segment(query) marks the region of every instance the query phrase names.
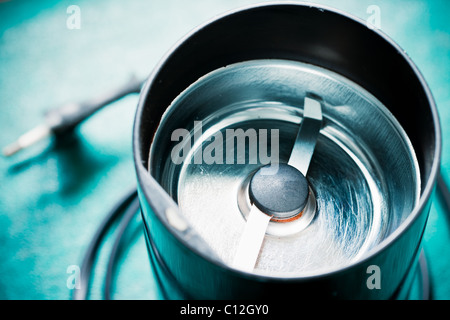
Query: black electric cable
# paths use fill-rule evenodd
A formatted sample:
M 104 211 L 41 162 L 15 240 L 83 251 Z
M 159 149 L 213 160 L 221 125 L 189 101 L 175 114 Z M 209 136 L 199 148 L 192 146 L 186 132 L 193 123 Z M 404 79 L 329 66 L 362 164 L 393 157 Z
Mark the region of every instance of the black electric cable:
M 50 136 L 54 136 L 58 138 L 65 135 L 70 132 L 82 122 L 99 110 L 115 101 L 133 93 L 139 93 L 144 82 L 133 75 L 127 83 L 116 89 L 107 92 L 101 93 L 92 99 L 81 102 L 74 102 L 68 103 L 46 112 L 44 122 L 40 125 L 22 135 L 14 142 L 7 146 L 3 150 L 3 154 L 8 157 L 32 145 L 41 140 Z
M 132 203 L 129 207 L 121 219 L 117 236 L 116 234 L 116 239 L 110 254 L 107 272 L 105 277 L 104 296 L 105 300 L 111 300 L 112 296 L 111 290 L 113 285 L 114 267 L 118 260 L 119 250 L 123 245 L 124 235 L 132 220 L 139 211 L 139 204 Z M 164 275 L 165 281 L 169 282 L 171 287 L 176 288 L 175 290 L 185 299 L 190 299 L 188 295 L 181 288 L 173 275 L 169 270 L 159 253 L 150 237 L 148 237 L 148 241 L 146 241 L 147 247 L 153 254 L 159 265 L 156 265 L 152 257 L 150 259 L 151 266 L 154 271 L 159 267 Z M 164 299 L 169 299 L 169 296 L 163 286 L 161 276 L 157 275 L 156 279 Z M 144 229 L 148 229 L 144 220 L 143 222 Z
M 89 284 L 92 270 L 99 246 L 107 232 L 113 223 L 137 196 L 137 189 L 134 188 L 126 194 L 109 212 L 100 225 L 91 241 L 85 254 L 80 271 L 80 289 L 74 289 L 72 298 L 75 300 L 83 300 L 87 299 L 89 288 Z
M 108 263 L 105 279 L 104 292 L 104 296 L 105 300 L 111 300 L 111 293 L 114 271 L 115 267 L 118 257 L 119 253 L 119 249 L 122 245 L 123 236 L 125 232 L 132 220 L 136 215 L 139 211 L 139 199 L 136 197 L 132 202 L 125 212 L 119 223 L 117 234 L 116 238 L 111 251 Z

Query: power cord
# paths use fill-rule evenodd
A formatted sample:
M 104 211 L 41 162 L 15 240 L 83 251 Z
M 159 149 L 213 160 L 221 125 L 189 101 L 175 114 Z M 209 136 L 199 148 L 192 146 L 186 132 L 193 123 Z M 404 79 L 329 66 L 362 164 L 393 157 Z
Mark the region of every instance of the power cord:
M 105 300 L 111 300 L 112 292 L 112 285 L 115 266 L 118 258 L 119 249 L 122 247 L 122 243 L 124 238 L 123 236 L 126 230 L 130 224 L 132 220 L 140 211 L 139 199 L 136 196 L 126 210 L 117 228 L 118 232 L 110 254 L 105 279 L 104 292 L 104 296 Z
M 137 197 L 137 189 L 134 188 L 121 199 L 118 202 L 108 213 L 98 228 L 89 245 L 84 257 L 80 271 L 80 289 L 74 289 L 72 298 L 75 300 L 86 300 L 88 295 L 90 280 L 93 267 L 100 245 L 108 230 L 121 215 L 121 213 L 129 207 L 134 210 L 135 206 L 131 207 L 131 204 L 136 203 Z M 127 211 L 127 217 L 129 216 L 131 211 L 136 212 L 131 209 Z

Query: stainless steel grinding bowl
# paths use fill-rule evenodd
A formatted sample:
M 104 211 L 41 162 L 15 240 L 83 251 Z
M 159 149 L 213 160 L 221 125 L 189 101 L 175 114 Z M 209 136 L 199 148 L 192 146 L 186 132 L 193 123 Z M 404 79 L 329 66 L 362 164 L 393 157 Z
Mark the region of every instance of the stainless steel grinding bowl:
M 428 213 L 440 152 L 440 138 L 438 118 L 432 97 L 419 72 L 402 50 L 380 32 L 368 29 L 364 23 L 328 8 L 297 4 L 267 4 L 235 11 L 208 23 L 189 34 L 163 59 L 143 88 L 135 123 L 134 148 L 142 212 L 149 251 L 156 274 L 164 280 L 167 297 L 208 298 L 241 298 L 272 297 L 276 291 L 284 298 L 390 298 L 399 297 L 408 284 L 407 278 L 416 261 Z M 253 129 L 257 132 L 279 132 L 279 163 L 286 163 L 296 141 L 296 135 L 305 120 L 305 97 L 318 101 L 322 107 L 323 119 L 307 175 L 310 210 L 296 219 L 269 222 L 255 268 L 250 271 L 241 270 L 232 264 L 252 206 L 248 188 L 253 175 L 263 164 L 259 161 L 250 161 L 251 144 L 247 144 L 244 154 L 235 153 L 233 163 L 207 163 L 194 161 L 217 133 L 226 136 L 227 129 Z M 183 162 L 174 164 L 172 153 L 178 142 L 171 136 L 180 127 L 191 133 L 190 148 Z M 366 285 L 372 266 L 377 266 L 381 274 L 381 288 L 375 289 Z M 201 134 L 195 131 L 197 121 L 201 121 Z

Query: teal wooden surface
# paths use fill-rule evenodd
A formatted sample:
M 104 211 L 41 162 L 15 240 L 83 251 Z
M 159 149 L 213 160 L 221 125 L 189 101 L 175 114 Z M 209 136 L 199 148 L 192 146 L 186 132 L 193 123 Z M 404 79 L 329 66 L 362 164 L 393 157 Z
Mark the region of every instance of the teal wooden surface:
M 116 0 L 78 1 L 16 1 L 0 2 L 0 147 L 6 146 L 20 135 L 40 123 L 44 111 L 67 101 L 79 101 L 124 83 L 132 73 L 144 79 L 172 45 L 192 28 L 225 11 L 258 1 L 180 0 L 122 1 Z M 0 299 L 70 299 L 72 291 L 67 286 L 67 268 L 72 265 L 79 265 L 89 242 L 99 224 L 110 208 L 135 182 L 131 145 L 132 124 L 138 97 L 134 95 L 125 98 L 100 111 L 79 127 L 74 136 L 65 143 L 44 142 L 11 158 L 0 158 Z M 348 1 L 315 1 L 337 8 L 364 19 L 369 19 L 368 7 L 376 4 L 380 9 L 380 28 L 398 43 L 414 61 L 425 77 L 436 99 L 443 132 L 443 151 L 442 166 L 446 180 L 450 182 L 450 16 L 450 2 L 444 0 L 420 1 L 354 0 Z M 115 278 L 114 297 L 122 299 L 158 299 L 140 223 L 139 216 L 127 235 L 129 246 L 123 249 Z M 425 235 L 424 244 L 430 267 L 434 299 L 450 299 L 450 216 L 435 195 Z M 102 248 L 94 273 L 90 298 L 101 299 L 107 258 L 113 240 L 111 234 Z M 67 7 L 76 4 L 80 9 L 80 29 L 69 29 Z

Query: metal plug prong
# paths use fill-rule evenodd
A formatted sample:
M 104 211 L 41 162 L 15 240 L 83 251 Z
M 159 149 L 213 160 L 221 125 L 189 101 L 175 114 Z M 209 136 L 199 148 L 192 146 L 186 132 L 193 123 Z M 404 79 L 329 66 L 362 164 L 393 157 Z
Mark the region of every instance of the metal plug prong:
M 51 132 L 50 128 L 46 125 L 41 125 L 29 131 L 21 136 L 14 142 L 7 146 L 3 148 L 3 155 L 7 157 L 11 156 L 23 149 L 24 149 L 50 136 Z

